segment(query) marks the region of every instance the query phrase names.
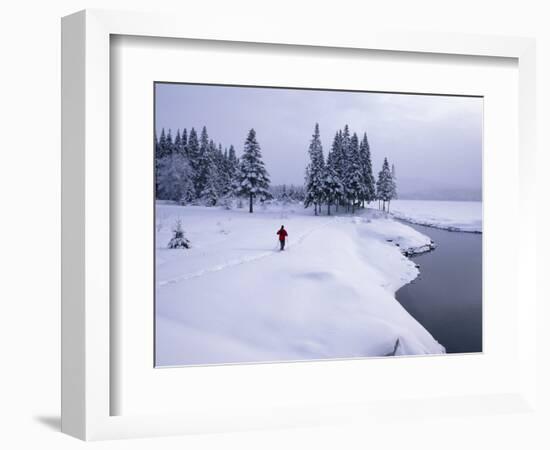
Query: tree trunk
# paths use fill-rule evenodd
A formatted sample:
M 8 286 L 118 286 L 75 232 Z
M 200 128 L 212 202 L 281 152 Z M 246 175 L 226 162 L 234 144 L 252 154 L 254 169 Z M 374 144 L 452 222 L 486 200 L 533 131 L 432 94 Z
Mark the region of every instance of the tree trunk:
M 331 216 L 329 215 L 331 215 L 330 210 L 330 204 L 331 206 L 330 202 L 327 202 L 327 215 Z
M 314 203 L 314 213 L 316 217 L 317 215 L 317 205 L 318 204 Z
M 388 200 L 387 211 L 389 214 L 390 210 L 390 201 L 392 200 Z
M 254 195 L 250 194 L 249 201 L 249 213 L 253 213 L 253 196 Z

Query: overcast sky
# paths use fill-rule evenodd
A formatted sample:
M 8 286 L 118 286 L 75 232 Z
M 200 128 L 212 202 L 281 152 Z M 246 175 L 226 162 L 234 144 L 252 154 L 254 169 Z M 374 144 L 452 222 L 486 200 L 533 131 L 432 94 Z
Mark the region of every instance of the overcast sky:
M 315 123 L 319 123 L 323 148 L 326 155 L 331 146 L 334 134 L 346 124 L 361 137 L 367 131 L 376 175 L 379 171 L 384 157 L 395 164 L 399 191 L 402 197 L 464 199 L 478 199 L 481 190 L 483 98 L 307 90 L 213 86 L 177 84 L 156 84 L 156 124 L 157 134 L 162 127 L 174 130 L 193 127 L 199 132 L 205 124 L 211 139 L 227 148 L 232 143 L 240 156 L 249 128 L 255 128 L 272 184 L 302 184 L 308 157 L 307 151 Z

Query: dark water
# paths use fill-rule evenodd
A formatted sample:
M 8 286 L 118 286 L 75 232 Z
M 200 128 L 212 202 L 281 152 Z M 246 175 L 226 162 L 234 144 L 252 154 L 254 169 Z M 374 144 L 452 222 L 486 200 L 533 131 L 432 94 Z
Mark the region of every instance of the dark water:
M 438 245 L 435 250 L 411 258 L 420 266 L 420 276 L 410 284 L 404 286 L 396 294 L 397 299 L 432 335 L 436 340 L 446 348 L 447 353 L 466 353 L 482 351 L 482 234 L 454 232 L 418 225 L 407 224 L 430 238 Z

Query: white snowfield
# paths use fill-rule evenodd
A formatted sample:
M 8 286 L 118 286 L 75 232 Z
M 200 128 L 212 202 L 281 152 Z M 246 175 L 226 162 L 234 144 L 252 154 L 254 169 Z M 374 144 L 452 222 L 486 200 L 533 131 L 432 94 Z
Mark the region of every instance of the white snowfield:
M 429 226 L 454 231 L 474 232 L 478 233 L 482 233 L 482 202 L 464 201 L 447 201 L 393 200 L 390 205 L 391 214 L 395 217 L 412 223 Z
M 251 215 L 244 209 L 227 210 L 220 208 L 159 204 L 157 208 L 156 260 L 156 365 L 165 366 L 279 361 L 444 353 L 444 349 L 394 298 L 395 291 L 419 275 L 415 264 L 403 255 L 399 249 L 429 249 L 430 238 L 374 210 L 359 211 L 357 215 L 315 216 L 300 205 L 260 207 Z M 178 218 L 182 219 L 183 228 L 192 245 L 190 250 L 166 248 L 173 225 Z M 283 223 L 289 234 L 286 251 L 279 252 L 276 232 Z

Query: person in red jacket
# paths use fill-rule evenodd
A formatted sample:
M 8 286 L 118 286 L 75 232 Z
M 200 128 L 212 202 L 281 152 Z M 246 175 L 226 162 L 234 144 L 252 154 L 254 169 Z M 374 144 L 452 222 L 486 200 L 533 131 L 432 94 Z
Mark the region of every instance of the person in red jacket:
M 283 251 L 285 246 L 285 240 L 288 235 L 287 231 L 284 229 L 284 225 L 281 225 L 281 227 L 277 232 L 277 234 L 279 237 L 280 246 L 280 250 Z

